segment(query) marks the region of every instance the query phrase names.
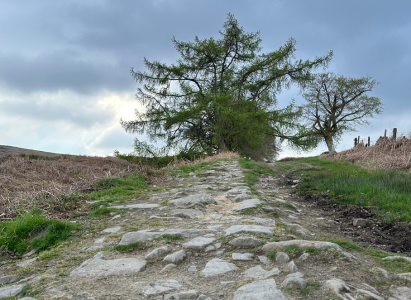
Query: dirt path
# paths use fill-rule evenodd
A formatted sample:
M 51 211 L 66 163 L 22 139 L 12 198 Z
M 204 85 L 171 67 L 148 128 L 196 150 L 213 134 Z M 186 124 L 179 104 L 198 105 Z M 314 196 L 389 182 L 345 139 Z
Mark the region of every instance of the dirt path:
M 411 299 L 410 273 L 400 275 L 385 270 L 372 250 L 346 249 L 330 241 L 347 239 L 347 234 L 333 215 L 325 212 L 322 206 L 296 195 L 295 190 L 296 181 L 283 187 L 284 177 L 277 170 L 276 175 L 263 175 L 255 186 L 258 193 L 253 195 L 245 183 L 244 174 L 236 161 L 223 161 L 211 165 L 208 169 L 192 173 L 187 178 L 173 178 L 157 192 L 148 191 L 128 203 L 117 205 L 120 213 L 98 220 L 87 217 L 78 219 L 84 229 L 77 233 L 75 238 L 49 251 L 25 259 L 27 266 L 20 267 L 14 262 L 3 262 L 0 268 L 0 281 L 8 276 L 18 275 L 0 289 L 0 295 L 17 295 L 17 299 L 22 299 L 22 293 L 37 299 L 125 299 L 267 299 L 387 299 L 394 300 Z

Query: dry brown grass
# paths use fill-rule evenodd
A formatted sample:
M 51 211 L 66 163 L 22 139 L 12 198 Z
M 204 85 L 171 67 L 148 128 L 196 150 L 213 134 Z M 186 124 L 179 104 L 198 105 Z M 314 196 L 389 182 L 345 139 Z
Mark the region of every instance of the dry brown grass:
M 94 182 L 99 179 L 115 177 L 124 177 L 137 172 L 147 175 L 150 169 L 142 164 L 133 164 L 123 160 L 111 157 L 95 157 L 62 155 L 55 160 L 31 159 L 17 155 L 0 155 L 0 219 L 9 219 L 36 207 L 44 211 L 46 215 L 63 218 L 75 211 L 86 210 L 85 201 L 78 198 L 70 196 L 74 193 L 92 191 Z
M 380 138 L 374 146 L 366 147 L 362 143 L 351 149 L 334 154 L 324 154 L 319 157 L 335 161 L 348 161 L 366 166 L 371 168 L 382 169 L 394 169 L 411 170 L 411 134 L 408 137 L 402 136 L 396 139 L 379 137 Z
M 25 213 L 33 208 L 39 208 L 49 217 L 64 219 L 76 213 L 85 213 L 88 209 L 87 196 L 78 196 L 84 192 L 90 192 L 94 190 L 93 183 L 104 178 L 124 177 L 137 172 L 146 176 L 150 184 L 160 185 L 166 181 L 167 176 L 165 170 L 183 165 L 190 165 L 222 159 L 240 157 L 237 153 L 225 152 L 220 154 L 191 161 L 175 159 L 163 170 L 156 170 L 140 163 L 136 164 L 120 159 L 112 157 L 96 157 L 63 155 L 47 160 L 45 156 L 38 159 L 29 159 L 29 156 L 14 155 L 0 155 L 0 220 L 6 220 Z

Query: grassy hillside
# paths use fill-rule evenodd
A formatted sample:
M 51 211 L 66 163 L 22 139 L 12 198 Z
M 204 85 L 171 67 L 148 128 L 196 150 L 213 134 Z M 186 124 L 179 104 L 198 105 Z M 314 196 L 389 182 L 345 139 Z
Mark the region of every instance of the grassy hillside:
M 43 156 L 54 157 L 59 155 L 59 154 L 48 152 L 40 151 L 29 149 L 22 148 L 9 146 L 4 145 L 0 145 L 0 155 L 9 154 L 19 154 L 32 155 Z

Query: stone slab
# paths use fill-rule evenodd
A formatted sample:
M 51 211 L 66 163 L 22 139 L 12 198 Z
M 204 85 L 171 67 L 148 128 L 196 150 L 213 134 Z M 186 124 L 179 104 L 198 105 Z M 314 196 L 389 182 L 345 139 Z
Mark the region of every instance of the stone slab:
M 241 287 L 236 291 L 233 300 L 288 300 L 281 291 L 277 289 L 275 279 L 267 279 L 265 280 L 256 281 Z
M 186 197 L 170 200 L 169 203 L 171 203 L 179 207 L 187 205 L 193 205 L 199 203 L 213 203 L 215 202 L 214 198 L 210 195 L 205 193 L 200 193 L 198 194 L 190 195 Z
M 264 202 L 258 199 L 247 199 L 249 200 L 244 200 L 238 203 L 241 205 L 232 208 L 231 210 L 234 211 L 240 211 L 246 209 L 252 208 L 256 208 L 258 204 L 263 204 Z
M 200 272 L 200 276 L 206 278 L 220 276 L 233 271 L 238 270 L 238 267 L 234 264 L 218 258 L 214 258 L 208 262 L 207 263 L 204 269 Z
M 298 247 L 303 249 L 312 247 L 322 249 L 333 248 L 350 258 L 356 259 L 355 256 L 347 252 L 340 246 L 334 243 L 322 241 L 297 240 L 292 240 L 288 241 L 276 242 L 271 242 L 266 244 L 262 247 L 262 251 L 266 252 L 272 250 L 279 250 L 287 248 L 294 245 Z
M 122 238 L 119 245 L 126 245 L 137 242 L 142 242 L 151 240 L 165 235 L 178 236 L 185 238 L 196 237 L 200 232 L 199 230 L 191 229 L 171 229 L 161 232 L 142 231 L 130 232 L 126 233 Z
M 177 209 L 173 211 L 172 214 L 173 217 L 189 218 L 193 219 L 192 218 L 200 217 L 204 216 L 204 213 L 201 211 L 197 209 Z
M 84 262 L 77 268 L 73 270 L 70 274 L 70 276 L 75 277 L 102 276 L 131 274 L 137 273 L 143 270 L 146 265 L 146 261 L 132 258 L 124 258 L 111 260 L 107 260 L 103 259 L 103 253 L 99 252 L 92 258 Z
M 207 246 L 212 244 L 216 239 L 214 238 L 201 237 L 197 237 L 191 240 L 186 243 L 182 244 L 183 248 L 188 249 L 201 251 L 202 250 Z
M 0 299 L 7 299 L 10 297 L 14 297 L 20 293 L 23 289 L 25 285 L 26 284 L 18 284 L 20 285 L 15 285 L 3 287 L 0 288 Z
M 272 230 L 275 228 L 271 227 L 268 227 L 256 225 L 234 225 L 225 230 L 226 234 L 225 235 L 235 234 L 243 232 L 261 233 L 266 234 L 272 236 L 273 234 Z

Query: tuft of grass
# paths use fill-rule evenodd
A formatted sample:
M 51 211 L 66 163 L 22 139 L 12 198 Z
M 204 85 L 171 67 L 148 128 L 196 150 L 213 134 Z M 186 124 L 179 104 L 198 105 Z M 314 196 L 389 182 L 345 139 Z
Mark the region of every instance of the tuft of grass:
M 141 242 L 137 242 L 126 245 L 117 245 L 113 247 L 113 249 L 122 253 L 131 252 L 135 251 L 136 250 L 141 250 L 145 248 L 145 244 Z
M 113 208 L 102 207 L 90 212 L 90 214 L 88 215 L 95 217 L 104 216 L 108 215 L 112 212 L 117 211 L 117 209 Z
M 339 245 L 340 246 L 345 249 L 352 249 L 362 251 L 364 251 L 364 248 L 360 246 L 359 245 L 344 239 L 328 239 L 329 242 L 332 242 Z
M 258 194 L 254 187 L 253 187 L 255 183 L 259 182 L 259 175 L 266 174 L 274 174 L 274 171 L 268 168 L 263 165 L 252 160 L 241 158 L 238 160 L 241 168 L 246 169 L 245 176 L 246 185 L 248 186 L 253 194 Z
M 169 243 L 170 243 L 174 241 L 184 240 L 183 237 L 182 237 L 178 235 L 173 235 L 165 234 L 161 236 L 163 237 L 162 238 L 166 240 L 168 244 Z
M 117 201 L 127 200 L 133 198 L 137 191 L 144 189 L 148 186 L 145 181 L 145 176 L 139 173 L 135 173 L 125 178 L 112 178 L 104 179 L 97 181 L 94 185 L 94 187 L 100 190 L 93 192 L 88 195 L 96 200 L 102 200 L 92 204 L 91 207 L 93 209 L 97 209 L 101 204 L 106 205 L 112 202 Z
M 18 217 L 11 221 L 3 222 L 0 226 L 0 248 L 3 247 L 8 251 L 15 252 L 22 255 L 26 250 L 30 248 L 34 249 L 38 252 L 49 249 L 52 246 L 59 242 L 67 239 L 71 234 L 71 230 L 78 229 L 79 225 L 72 222 L 49 219 L 41 214 L 41 212 L 37 210 Z
M 291 259 L 295 259 L 302 255 L 305 251 L 313 255 L 317 255 L 321 253 L 321 249 L 320 249 L 313 247 L 309 247 L 304 249 L 299 247 L 295 245 L 293 245 L 286 248 L 279 250 L 272 250 L 268 251 L 266 255 L 270 260 L 274 261 L 275 257 L 278 252 L 282 252 L 287 253 L 287 254 Z

